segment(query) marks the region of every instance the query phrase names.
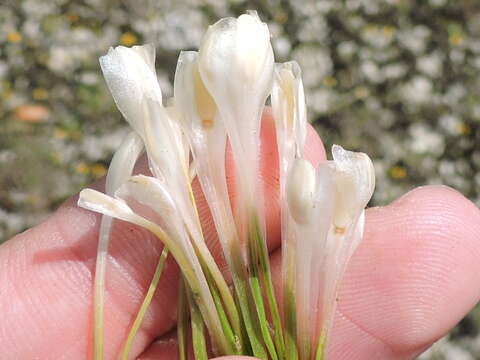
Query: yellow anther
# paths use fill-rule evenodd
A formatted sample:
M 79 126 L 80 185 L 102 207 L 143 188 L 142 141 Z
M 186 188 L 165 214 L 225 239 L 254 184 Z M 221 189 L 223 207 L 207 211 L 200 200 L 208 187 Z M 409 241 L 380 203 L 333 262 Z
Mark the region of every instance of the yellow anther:
M 195 94 L 196 105 L 198 113 L 199 118 L 202 119 L 202 126 L 207 129 L 213 127 L 216 114 L 217 110 L 217 107 L 214 100 L 208 91 L 205 86 L 198 70 L 198 65 L 196 65 L 193 74 L 193 78 Z
M 339 227 L 335 226 L 334 230 L 335 234 L 341 235 L 345 234 L 346 230 L 346 228 L 344 227 Z
M 205 129 L 209 129 L 213 128 L 214 124 L 214 120 L 210 119 L 203 119 L 201 122 L 203 128 Z

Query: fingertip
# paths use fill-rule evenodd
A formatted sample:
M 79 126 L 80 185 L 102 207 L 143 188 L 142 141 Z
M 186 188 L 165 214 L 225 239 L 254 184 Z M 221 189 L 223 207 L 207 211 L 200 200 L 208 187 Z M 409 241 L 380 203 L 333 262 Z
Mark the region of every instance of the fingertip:
M 368 209 L 365 239 L 352 259 L 340 295 L 340 306 L 352 321 L 390 346 L 396 352 L 414 351 L 425 347 L 449 331 L 474 305 L 480 298 L 480 285 L 478 281 L 480 246 L 480 211 L 474 204 L 458 192 L 445 186 L 425 186 L 411 191 L 387 207 Z
M 312 125 L 308 124 L 307 127 L 307 133 L 305 145 L 304 149 L 304 153 L 306 158 L 311 161 L 314 166 L 317 166 L 319 162 L 326 160 L 326 151 L 323 143 L 320 137 L 315 129 Z

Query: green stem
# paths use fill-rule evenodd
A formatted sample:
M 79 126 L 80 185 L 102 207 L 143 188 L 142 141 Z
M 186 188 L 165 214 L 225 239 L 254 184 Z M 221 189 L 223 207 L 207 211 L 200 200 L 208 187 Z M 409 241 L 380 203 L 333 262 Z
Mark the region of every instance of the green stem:
M 185 283 L 185 279 L 180 275 L 179 284 L 179 289 L 177 311 L 177 336 L 178 346 L 179 360 L 187 360 L 187 337 L 188 307 L 186 296 Z
M 188 283 L 189 287 L 192 291 L 192 294 L 197 303 L 200 310 L 203 315 L 207 320 L 206 322 L 213 340 L 214 345 L 219 347 L 220 351 L 223 353 L 228 353 L 228 344 L 221 331 L 221 325 L 219 320 L 217 327 L 215 316 L 212 312 L 209 304 L 202 296 L 203 293 L 201 288 L 201 284 L 196 273 L 183 249 L 171 238 L 163 230 L 160 226 L 142 217 L 138 216 L 136 220 L 136 224 L 149 230 L 163 242 L 167 248 L 168 247 L 181 269 L 183 275 Z M 212 300 L 212 304 L 214 307 L 213 300 Z
M 242 316 L 250 345 L 254 356 L 260 359 L 267 359 L 268 356 L 260 338 L 252 316 L 255 312 L 249 305 L 248 277 L 246 269 L 243 262 L 240 248 L 238 242 L 232 242 L 231 245 L 232 267 L 232 273 L 233 281 Z
M 319 339 L 316 353 L 315 360 L 325 360 L 326 340 L 326 333 L 323 331 L 322 330 L 320 337 L 319 335 Z
M 193 346 L 194 356 L 196 360 L 208 360 L 208 356 L 207 351 L 205 335 L 205 326 L 200 312 L 194 300 L 190 289 L 187 288 L 187 297 L 190 310 L 191 317 L 192 337 L 192 342 Z
M 271 358 L 274 360 L 278 360 L 278 356 L 270 332 L 269 324 L 267 318 L 263 298 L 260 277 L 265 274 L 261 274 L 263 269 L 261 265 L 260 254 L 260 246 L 259 242 L 263 240 L 257 225 L 258 224 L 255 220 L 254 226 L 250 228 L 249 237 L 249 247 L 248 245 L 250 264 L 250 275 L 249 280 L 251 289 L 257 312 L 261 332 L 266 346 Z
M 265 239 L 263 238 L 258 216 L 255 213 L 253 220 L 254 227 L 253 234 L 253 238 L 258 247 L 260 264 L 261 275 L 264 281 L 265 289 L 271 314 L 273 324 L 276 349 L 280 359 L 285 359 L 285 347 L 283 335 L 282 325 L 275 294 L 271 273 L 270 267 L 269 254 Z
M 217 312 L 218 313 L 224 334 L 231 348 L 231 354 L 242 355 L 243 353 L 243 347 L 238 336 L 234 334 L 231 326 L 227 316 L 224 309 L 220 295 L 215 283 L 212 279 L 211 275 L 208 271 L 208 269 L 204 269 L 206 277 L 215 305 Z
M 128 360 L 132 345 L 136 335 L 141 325 L 146 312 L 151 302 L 157 287 L 162 274 L 167 257 L 169 252 L 167 247 L 164 247 L 157 265 L 151 283 L 139 310 L 132 326 L 126 340 L 121 356 L 121 360 Z
M 205 273 L 209 272 L 219 292 L 230 321 L 232 325 L 235 334 L 240 340 L 241 324 L 240 316 L 233 297 L 227 284 L 222 274 L 204 241 L 202 233 L 202 239 L 195 239 L 192 233 L 190 232 L 191 237 L 198 257 L 208 270 Z M 200 234 L 202 230 L 200 219 L 193 192 L 190 182 L 189 185 L 188 190 Z M 244 345 L 237 341 L 236 347 L 239 352 Z
M 284 283 L 284 309 L 285 331 L 285 359 L 294 360 L 298 359 L 298 352 L 296 344 L 297 339 L 296 316 L 295 279 L 295 270 L 294 255 L 292 247 L 285 243 L 285 246 L 289 247 L 286 252 L 287 258 L 284 260 L 287 268 L 284 275 L 285 276 Z

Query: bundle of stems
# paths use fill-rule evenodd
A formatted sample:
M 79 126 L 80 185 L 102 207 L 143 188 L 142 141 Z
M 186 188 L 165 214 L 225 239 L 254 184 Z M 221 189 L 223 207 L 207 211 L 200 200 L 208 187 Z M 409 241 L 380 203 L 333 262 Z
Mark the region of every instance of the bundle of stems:
M 133 129 L 115 153 L 108 172 L 105 194 L 88 188 L 81 191 L 78 205 L 103 214 L 100 230 L 94 292 L 94 359 L 103 359 L 105 278 L 111 229 L 114 219 L 127 221 L 150 230 L 164 246 L 147 292 L 131 325 L 120 355 L 120 359 L 130 359 L 133 342 L 158 287 L 167 257 L 173 256 L 180 268 L 177 334 L 180 359 L 187 359 L 188 347 L 192 347 L 195 359 L 207 359 L 208 355 L 251 355 L 263 360 L 324 360 L 333 318 L 337 288 L 349 259 L 363 237 L 364 209 L 373 193 L 374 183 L 373 165 L 366 154 L 347 151 L 336 145 L 332 148 L 333 160 L 320 163 L 316 169 L 303 155 L 307 128 L 306 110 L 300 67 L 294 62 L 275 64 L 267 25 L 261 22 L 256 12 L 251 11 L 237 18 L 225 18 L 209 27 L 198 51 L 181 51 L 175 75 L 174 94 L 165 107 L 155 71 L 155 48 L 151 45 L 112 48 L 100 61 L 107 84 L 120 111 Z M 282 234 L 282 292 L 276 293 L 273 284 L 265 225 L 265 199 L 260 175 L 260 130 L 262 114 L 269 96 L 275 121 L 279 163 L 279 186 Z M 232 279 L 230 287 L 205 242 L 192 182 L 196 177 L 199 181 L 213 219 L 222 251 Z M 228 187 L 225 163 L 226 150 L 229 145 L 234 156 L 235 189 Z M 144 151 L 148 159 L 152 176 L 132 175 L 135 162 Z M 229 194 L 234 191 L 235 201 L 231 202 Z

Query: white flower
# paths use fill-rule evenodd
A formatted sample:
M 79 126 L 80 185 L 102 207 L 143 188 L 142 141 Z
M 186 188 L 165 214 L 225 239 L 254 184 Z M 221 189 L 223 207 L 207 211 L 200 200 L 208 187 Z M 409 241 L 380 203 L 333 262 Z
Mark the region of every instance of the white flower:
M 197 175 L 212 213 L 226 259 L 230 263 L 230 250 L 231 244 L 237 237 L 230 205 L 225 174 L 225 155 L 227 134 L 221 119 L 215 102 L 206 88 L 198 70 L 198 53 L 191 51 L 180 53 L 177 65 L 174 87 L 175 97 L 175 105 L 179 113 L 178 117 L 189 140 L 194 158 Z
M 242 189 L 240 196 L 245 196 L 251 202 L 255 195 L 255 182 L 257 177 L 260 130 L 260 121 L 265 101 L 271 90 L 273 74 L 273 53 L 270 41 L 270 36 L 267 25 L 261 22 L 255 11 L 240 16 L 238 19 L 232 18 L 226 18 L 209 27 L 199 50 L 198 66 L 200 74 L 205 85 L 215 102 L 220 113 L 231 143 L 236 165 L 241 170 L 238 174 L 239 185 Z
M 312 181 L 313 172 L 304 159 L 295 159 L 290 171 L 287 187 L 287 201 L 293 221 L 288 222 L 288 226 L 292 227 L 296 241 L 295 253 L 296 257 L 296 287 L 299 352 L 302 358 L 309 358 L 311 349 L 310 340 L 315 347 L 318 339 L 308 338 L 314 334 L 322 334 L 319 341 L 320 351 L 324 351 L 326 340 L 333 321 L 337 289 L 350 258 L 363 238 L 364 220 L 364 209 L 373 194 L 375 180 L 372 162 L 366 154 L 347 151 L 335 144 L 332 150 L 334 160 L 320 164 Z M 317 323 L 313 325 L 308 320 L 312 309 L 316 309 L 316 317 Z
M 118 200 L 95 195 L 91 192 L 82 192 L 79 202 L 81 206 L 135 223 L 159 234 L 162 241 L 174 238 L 178 241 L 165 244 L 185 271 L 192 270 L 190 276 L 186 276 L 192 289 L 201 297 L 200 309 L 217 346 L 224 354 L 235 345 L 227 343 L 213 299 L 206 281 L 204 270 L 211 277 L 217 287 L 230 319 L 238 318 L 233 298 L 223 277 L 205 243 L 192 192 L 189 164 L 189 156 L 183 133 L 175 118 L 178 114 L 176 107 L 164 108 L 162 102 L 162 95 L 156 77 L 154 65 L 154 48 L 149 45 L 131 48 L 119 47 L 110 50 L 108 54 L 100 59 L 105 78 L 120 111 L 144 142 L 151 170 L 157 179 L 133 177 L 116 196 L 128 196 L 131 207 Z M 141 208 L 134 205 L 139 203 L 150 208 L 156 217 L 147 219 Z M 175 210 L 175 216 L 170 216 L 168 209 Z M 167 197 L 173 203 L 168 206 Z M 155 198 L 159 203 L 154 203 Z
M 174 97 L 167 100 L 165 108 L 155 70 L 155 50 L 152 45 L 112 48 L 100 61 L 107 84 L 120 111 L 133 130 L 115 154 L 107 175 L 105 194 L 87 188 L 80 193 L 78 205 L 103 214 L 100 231 L 95 284 L 95 359 L 103 357 L 103 301 L 107 253 L 113 217 L 147 228 L 162 241 L 178 263 L 195 302 L 208 329 L 215 355 L 244 354 L 245 349 L 258 358 L 297 358 L 301 360 L 322 357 L 333 319 L 337 289 L 350 258 L 363 238 L 366 206 L 372 195 L 375 184 L 373 164 L 366 154 L 347 151 L 337 145 L 332 147 L 333 160 L 321 162 L 316 170 L 304 156 L 307 127 L 305 98 L 300 68 L 295 61 L 275 65 L 268 27 L 253 11 L 239 17 L 224 19 L 209 27 L 199 50 L 181 52 L 175 74 Z M 265 233 L 263 185 L 259 181 L 261 119 L 267 97 L 271 94 L 279 157 L 282 240 L 282 262 L 285 320 L 283 329 L 274 290 Z M 196 174 L 202 186 L 234 284 L 234 290 L 230 289 L 206 245 L 191 183 Z M 226 179 L 225 158 L 227 142 L 231 147 L 234 159 L 236 202 L 232 210 Z M 153 176 L 132 175 L 134 165 L 144 148 Z M 196 350 L 202 351 L 202 331 L 193 331 Z M 162 270 L 156 270 L 154 278 L 157 282 L 149 290 L 150 300 Z M 136 330 L 129 334 L 130 346 Z M 123 356 L 128 357 L 129 346 Z

